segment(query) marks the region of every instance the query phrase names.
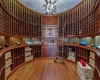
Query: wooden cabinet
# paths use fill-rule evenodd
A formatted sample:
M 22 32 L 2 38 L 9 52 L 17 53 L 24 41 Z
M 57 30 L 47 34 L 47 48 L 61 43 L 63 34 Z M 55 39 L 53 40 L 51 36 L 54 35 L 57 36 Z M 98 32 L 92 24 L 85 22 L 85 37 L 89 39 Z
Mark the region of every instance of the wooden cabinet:
M 25 47 L 25 62 L 27 62 L 33 60 L 32 50 L 33 49 L 29 47 Z
M 8 75 L 9 75 L 11 71 L 12 61 L 11 51 L 9 51 L 5 53 L 5 79 L 6 79 Z

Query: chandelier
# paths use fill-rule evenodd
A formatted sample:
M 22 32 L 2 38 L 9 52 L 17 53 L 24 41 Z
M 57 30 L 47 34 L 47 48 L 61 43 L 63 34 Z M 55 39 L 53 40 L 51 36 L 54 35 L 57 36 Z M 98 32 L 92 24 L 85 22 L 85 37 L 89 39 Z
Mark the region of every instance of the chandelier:
M 47 1 L 49 0 L 45 0 L 46 4 L 42 6 L 44 6 L 45 7 L 46 15 L 49 14 L 49 15 L 52 14 L 56 13 L 56 9 L 57 5 L 56 7 L 55 4 L 57 0 L 52 0 L 54 1 L 51 0 Z

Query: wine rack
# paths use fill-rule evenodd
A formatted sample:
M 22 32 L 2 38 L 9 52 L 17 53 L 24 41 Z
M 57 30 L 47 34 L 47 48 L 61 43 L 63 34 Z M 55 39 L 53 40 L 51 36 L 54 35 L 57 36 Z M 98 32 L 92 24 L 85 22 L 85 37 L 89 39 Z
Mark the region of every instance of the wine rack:
M 76 56 L 76 61 L 84 60 L 85 62 L 89 63 L 89 58 L 90 54 L 89 50 L 84 49 L 77 47 L 75 48 Z
M 30 46 L 21 46 L 23 47 L 19 46 L 20 47 L 17 46 L 13 48 L 11 48 L 6 51 L 4 51 L 4 53 L 0 55 L 0 80 L 6 80 L 13 69 L 14 69 L 20 65 L 24 63 L 32 60 L 36 58 L 40 58 L 41 56 L 41 46 L 39 45 L 34 45 Z
M 65 46 L 61 45 L 59 47 L 59 56 L 65 58 L 67 58 L 68 54 L 68 46 L 64 45 Z
M 76 62 L 81 60 L 81 59 L 88 63 L 89 63 L 89 61 L 90 51 L 86 49 L 78 47 L 70 46 L 66 45 L 62 45 L 62 47 L 60 44 L 59 49 L 59 56 L 65 58 L 67 58 L 72 54 L 73 56 L 74 58 L 75 56 L 75 60 Z M 73 54 L 72 53 L 75 53 Z
M 0 2 L 0 32 L 8 35 L 23 36 L 32 36 L 36 37 L 36 36 L 40 37 L 41 35 L 41 15 L 39 13 L 33 12 L 27 9 L 21 5 L 15 0 L 9 0 L 5 1 L 7 0 L 3 0 L 1 1 Z
M 70 44 L 70 47 L 69 44 L 65 44 L 61 45 L 60 43 L 59 48 L 59 56 L 63 58 L 65 58 L 69 60 L 74 61 L 74 59 L 76 63 L 77 62 L 81 60 L 83 60 L 93 69 L 94 73 L 94 77 L 92 77 L 96 80 L 99 80 L 100 78 L 100 67 L 99 69 L 100 65 L 99 64 L 100 58 L 99 54 L 95 54 L 97 53 L 92 49 L 91 48 L 87 49 L 87 47 L 79 46 L 81 45 L 74 44 L 74 47 L 73 44 Z M 97 50 L 98 52 L 100 51 L 98 50 Z M 73 54 L 74 52 L 74 56 Z
M 35 46 L 31 48 L 33 49 L 32 50 L 33 58 L 37 58 L 41 57 L 41 46 Z
M 15 49 L 11 51 L 12 59 L 12 65 L 13 63 L 12 68 L 13 69 L 17 66 L 23 63 L 24 63 L 25 59 L 24 58 L 24 50 L 25 52 L 24 48 L 19 48 Z
M 41 17 L 42 15 L 36 12 L 32 11 L 28 9 L 16 0 L 0 0 L 0 34 L 8 36 L 15 36 L 34 37 L 41 37 L 41 28 L 42 24 L 41 21 Z M 72 36 L 76 37 L 76 36 L 80 37 L 89 36 L 94 36 L 100 34 L 100 0 L 83 0 L 81 3 L 72 9 L 68 11 L 63 13 L 57 14 L 59 17 L 59 36 L 67 37 Z M 10 73 L 10 72 L 18 66 L 25 62 L 41 57 L 41 45 L 36 46 L 20 47 L 14 48 L 2 54 L 0 54 L 0 80 L 5 80 Z M 69 53 L 72 52 L 68 49 L 70 48 L 74 48 L 73 49 L 74 54 L 75 52 L 76 62 L 80 60 L 81 59 L 87 62 L 90 66 L 94 68 L 94 76 L 95 80 L 100 80 L 100 65 L 99 63 L 100 59 L 100 55 L 99 57 L 96 53 L 98 52 L 94 52 L 95 56 L 94 57 L 96 58 L 91 57 L 91 51 L 93 52 L 92 50 L 88 50 L 87 47 L 83 48 L 84 47 L 64 45 L 59 45 L 59 56 L 64 58 L 68 59 Z M 28 48 L 31 50 L 26 50 L 26 48 Z M 7 55 L 8 57 L 5 56 Z M 96 65 L 96 69 L 95 67 Z
M 75 8 L 63 13 L 59 14 L 59 36 L 64 36 L 62 35 L 67 36 L 88 36 L 96 34 L 100 32 L 100 26 L 99 28 L 100 24 L 100 19 L 99 15 L 100 17 L 100 12 L 99 7 L 100 9 L 100 3 L 99 5 L 100 1 L 98 0 L 91 0 L 93 1 L 89 0 L 83 0 L 79 5 L 75 7 Z

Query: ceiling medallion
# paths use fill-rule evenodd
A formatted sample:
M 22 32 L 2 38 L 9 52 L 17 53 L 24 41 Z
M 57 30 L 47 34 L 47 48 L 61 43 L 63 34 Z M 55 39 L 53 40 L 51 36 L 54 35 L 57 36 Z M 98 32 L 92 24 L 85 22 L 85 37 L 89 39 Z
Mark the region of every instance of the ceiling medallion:
M 42 6 L 44 6 L 45 7 L 46 15 L 52 15 L 57 12 L 56 11 L 57 6 L 55 6 L 55 3 L 58 1 L 56 0 L 45 0 L 46 4 Z

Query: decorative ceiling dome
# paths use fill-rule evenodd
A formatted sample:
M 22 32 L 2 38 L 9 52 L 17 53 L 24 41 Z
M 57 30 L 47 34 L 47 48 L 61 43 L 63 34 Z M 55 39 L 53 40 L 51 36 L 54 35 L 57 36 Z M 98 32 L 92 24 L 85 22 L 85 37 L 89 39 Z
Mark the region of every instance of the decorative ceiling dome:
M 28 7 L 30 9 L 40 13 L 43 13 L 44 14 L 46 13 L 46 10 L 49 10 L 44 8 L 44 6 L 43 5 L 46 5 L 46 1 L 49 2 L 51 1 L 51 2 L 55 2 L 55 4 L 53 5 L 53 9 L 52 10 L 55 10 L 53 11 L 54 14 L 61 13 L 61 12 L 64 12 L 74 7 L 82 1 L 82 0 L 18 0 L 20 3 L 22 3 L 24 6 Z M 57 6 L 55 7 L 55 6 Z M 56 1 L 56 2 L 55 1 Z M 52 6 L 52 5 L 51 5 Z M 50 10 L 49 11 L 50 11 Z M 52 11 L 51 12 L 52 12 Z

